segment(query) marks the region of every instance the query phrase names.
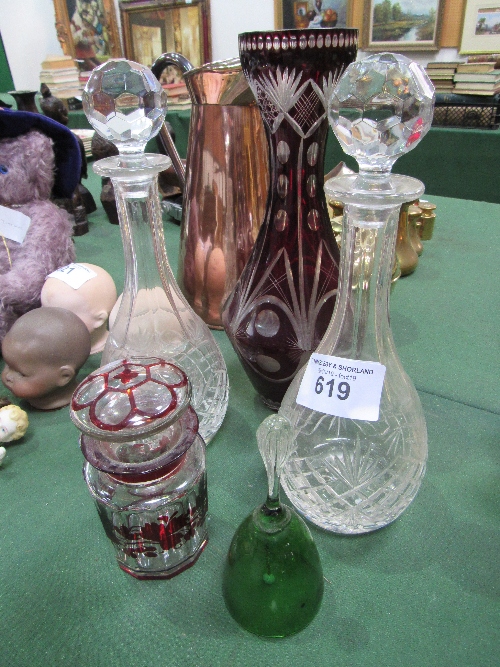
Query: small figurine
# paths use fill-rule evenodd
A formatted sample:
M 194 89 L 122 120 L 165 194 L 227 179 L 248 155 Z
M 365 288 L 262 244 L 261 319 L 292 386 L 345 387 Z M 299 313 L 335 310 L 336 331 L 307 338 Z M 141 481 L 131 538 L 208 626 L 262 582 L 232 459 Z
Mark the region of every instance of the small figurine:
M 16 405 L 11 404 L 4 407 L 0 408 L 0 442 L 9 442 L 17 440 L 24 436 L 29 424 L 27 413 Z
M 81 182 L 82 178 L 87 179 L 88 176 L 86 155 L 83 140 L 76 135 L 79 146 L 82 163 L 80 177 L 80 181 L 73 195 L 72 200 L 74 208 L 83 205 L 85 209 L 85 213 L 89 214 L 96 211 L 96 205 L 92 195 L 88 189 Z M 42 83 L 41 88 L 42 97 L 40 105 L 44 115 L 60 123 L 66 127 L 69 121 L 68 110 L 62 100 L 52 95 L 51 91 L 46 84 Z
M 29 220 L 29 226 L 22 242 L 12 240 L 3 232 L 4 239 L 0 239 L 0 341 L 17 318 L 29 310 L 40 306 L 40 292 L 47 275 L 59 267 L 74 261 L 75 252 L 72 240 L 72 223 L 67 213 L 48 200 L 52 193 L 56 197 L 71 196 L 77 184 L 80 171 L 80 156 L 76 139 L 69 129 L 39 114 L 5 110 L 0 112 L 0 205 L 25 215 Z
M 68 125 L 68 110 L 62 101 L 58 97 L 53 96 L 48 86 L 42 82 L 40 90 L 42 97 L 40 104 L 43 114 L 64 125 Z
M 119 224 L 118 214 L 117 210 L 113 184 L 110 177 L 101 177 L 102 188 L 100 197 L 101 203 L 107 215 L 109 222 L 113 224 Z M 91 147 L 91 152 L 94 160 L 98 160 L 118 155 L 119 151 L 113 143 L 100 135 L 99 133 L 95 132 L 92 138 Z
M 64 308 L 73 312 L 83 321 L 91 336 L 91 349 L 90 354 L 101 352 L 104 348 L 108 334 L 107 323 L 109 315 L 117 300 L 117 293 L 114 281 L 110 274 L 102 268 L 96 265 L 87 263 L 78 263 L 57 271 L 47 277 L 41 292 L 41 300 L 42 306 Z M 79 286 L 76 289 L 65 281 L 65 268 L 75 267 L 74 271 L 84 271 L 93 275 Z
M 11 404 L 8 398 L 4 397 L 0 397 L 0 426 L 0 442 L 9 442 L 20 439 L 25 433 L 29 424 L 27 413 L 16 405 Z M 6 455 L 6 447 L 0 446 L 0 468 Z
M 34 407 L 43 410 L 55 409 L 68 404 L 77 385 L 77 373 L 89 356 L 91 347 L 90 334 L 81 319 L 71 311 L 61 308 L 43 307 L 28 312 L 17 320 L 5 337 L 2 344 L 2 354 L 5 364 L 1 377 L 3 383 L 15 396 L 25 399 Z

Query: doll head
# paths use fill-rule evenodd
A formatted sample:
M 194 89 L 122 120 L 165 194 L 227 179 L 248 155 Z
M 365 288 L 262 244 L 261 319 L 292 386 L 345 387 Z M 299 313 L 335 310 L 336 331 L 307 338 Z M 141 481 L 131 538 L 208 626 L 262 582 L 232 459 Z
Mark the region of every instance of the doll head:
M 56 277 L 47 277 L 41 292 L 41 302 L 42 306 L 62 308 L 72 311 L 83 321 L 91 336 L 91 354 L 103 351 L 108 333 L 106 324 L 110 313 L 117 299 L 116 287 L 110 274 L 99 266 L 86 263 L 77 263 L 97 274 L 85 282 L 77 290 Z
M 22 438 L 26 432 L 29 423 L 27 413 L 16 405 L 11 404 L 0 409 L 0 442 L 9 442 Z
M 1 377 L 3 384 L 17 397 L 26 399 L 33 407 L 41 409 L 54 409 L 70 403 L 72 393 L 77 384 L 77 373 L 90 354 L 90 334 L 80 318 L 70 311 L 60 308 L 43 307 L 28 312 L 17 320 L 4 338 L 2 345 L 2 353 L 5 364 Z

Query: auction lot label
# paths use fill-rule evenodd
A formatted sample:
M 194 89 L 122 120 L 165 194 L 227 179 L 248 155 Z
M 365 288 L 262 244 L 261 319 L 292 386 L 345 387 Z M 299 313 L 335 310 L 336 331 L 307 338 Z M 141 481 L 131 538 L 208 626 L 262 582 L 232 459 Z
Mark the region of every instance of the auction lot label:
M 380 403 L 386 367 L 378 362 L 361 361 L 313 353 L 310 358 L 297 395 L 297 403 L 316 411 L 335 416 L 368 421 L 378 421 Z

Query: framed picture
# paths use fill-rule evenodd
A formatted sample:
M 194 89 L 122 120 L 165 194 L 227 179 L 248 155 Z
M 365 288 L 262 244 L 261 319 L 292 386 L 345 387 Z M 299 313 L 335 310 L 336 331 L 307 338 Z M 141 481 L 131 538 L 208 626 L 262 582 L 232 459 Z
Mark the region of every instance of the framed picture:
M 466 54 L 483 53 L 500 53 L 500 1 L 494 2 L 490 0 L 467 0 L 465 7 L 460 53 Z
M 125 54 L 127 58 L 150 67 L 156 58 L 165 52 L 177 52 L 186 57 L 196 68 L 211 60 L 210 25 L 210 13 L 209 0 L 188 0 L 184 1 L 164 0 L 122 0 L 119 4 L 123 31 Z M 174 82 L 181 76 L 172 71 L 170 84 Z
M 275 25 L 276 29 L 297 29 L 331 27 L 345 27 L 348 23 L 348 16 L 349 0 L 275 0 Z
M 65 55 L 70 55 L 77 60 L 89 61 L 95 65 L 112 57 L 121 57 L 122 53 L 119 34 L 114 5 L 114 0 L 54 0 L 57 36 Z
M 365 0 L 362 48 L 375 51 L 392 51 L 399 52 L 405 50 L 438 50 L 443 6 L 445 0 Z

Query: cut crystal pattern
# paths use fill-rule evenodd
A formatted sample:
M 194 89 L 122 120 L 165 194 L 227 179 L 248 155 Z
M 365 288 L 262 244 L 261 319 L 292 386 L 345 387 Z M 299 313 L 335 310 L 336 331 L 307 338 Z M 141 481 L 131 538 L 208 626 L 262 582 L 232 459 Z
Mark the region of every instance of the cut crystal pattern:
M 355 157 L 360 162 L 360 168 L 390 169 L 395 159 L 415 146 L 430 128 L 433 116 L 434 90 L 430 82 L 419 66 L 403 56 L 387 53 L 371 56 L 351 67 L 346 77 L 341 80 L 330 97 L 329 118 L 345 152 Z
M 146 142 L 158 132 L 163 122 L 166 108 L 165 92 L 150 70 L 140 64 L 124 60 L 111 60 L 95 69 L 87 84 L 84 101 L 89 120 L 102 135 L 117 144 L 121 158 L 108 158 L 95 163 L 94 170 L 100 175 L 112 178 L 118 209 L 126 262 L 124 291 L 116 319 L 108 337 L 102 357 L 103 364 L 122 359 L 155 356 L 179 366 L 188 376 L 192 386 L 193 396 L 192 404 L 200 420 L 200 434 L 208 443 L 222 422 L 227 407 L 228 389 L 225 362 L 209 329 L 188 304 L 172 274 L 166 254 L 156 175 L 167 168 L 170 161 L 162 155 L 142 153 Z
M 422 184 L 414 179 L 389 175 L 391 165 L 400 153 L 408 151 L 427 131 L 432 115 L 432 91 L 419 67 L 400 55 L 380 54 L 349 66 L 334 92 L 330 108 L 330 119 L 336 134 L 348 153 L 357 156 L 360 173 L 333 178 L 324 186 L 330 196 L 345 203 L 339 300 L 330 325 L 316 352 L 340 359 L 379 362 L 385 369 L 378 420 L 349 419 L 324 413 L 299 404 L 298 394 L 304 372 L 299 370 L 284 398 L 278 414 L 293 426 L 293 450 L 282 476 L 283 487 L 296 508 L 321 528 L 345 534 L 361 533 L 381 528 L 394 520 L 410 505 L 418 490 L 424 473 L 427 454 L 427 431 L 418 395 L 402 367 L 395 349 L 389 322 L 388 305 L 397 225 L 401 203 L 413 200 L 424 192 Z
M 321 339 L 333 310 L 337 289 L 338 267 L 338 250 L 332 232 L 323 191 L 323 165 L 327 128 L 326 97 L 333 88 L 335 79 L 355 56 L 355 48 L 348 50 L 325 49 L 325 36 L 334 34 L 336 30 L 299 30 L 273 33 L 240 36 L 240 50 L 243 70 L 255 95 L 267 130 L 271 154 L 271 183 L 266 216 L 251 256 L 224 309 L 223 322 L 227 333 L 252 381 L 267 404 L 277 407 L 291 379 Z M 264 309 L 268 320 L 270 311 L 279 322 L 275 335 L 261 335 L 256 323 Z M 254 36 L 265 45 L 263 50 L 247 49 Z M 266 49 L 267 40 L 280 48 Z

